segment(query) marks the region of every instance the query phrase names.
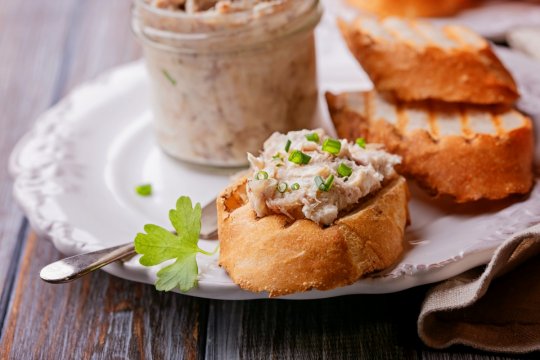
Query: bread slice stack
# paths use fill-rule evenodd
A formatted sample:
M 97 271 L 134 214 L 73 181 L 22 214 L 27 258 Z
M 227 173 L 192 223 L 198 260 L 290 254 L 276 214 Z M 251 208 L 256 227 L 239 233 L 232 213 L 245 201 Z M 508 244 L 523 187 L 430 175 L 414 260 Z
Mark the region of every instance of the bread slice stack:
M 368 141 L 384 144 L 388 151 L 401 155 L 403 159 L 400 170 L 405 175 L 415 180 L 435 195 L 450 195 L 458 202 L 467 202 L 482 199 L 501 199 L 513 194 L 527 193 L 532 187 L 533 136 L 532 121 L 511 106 L 518 97 L 517 87 L 512 77 L 493 52 L 487 41 L 463 27 L 451 26 L 437 28 L 426 23 L 395 18 L 380 20 L 372 18 L 361 18 L 350 24 L 340 21 L 340 28 L 351 51 L 374 82 L 376 91 L 326 95 L 331 116 L 340 137 L 351 139 L 364 136 Z

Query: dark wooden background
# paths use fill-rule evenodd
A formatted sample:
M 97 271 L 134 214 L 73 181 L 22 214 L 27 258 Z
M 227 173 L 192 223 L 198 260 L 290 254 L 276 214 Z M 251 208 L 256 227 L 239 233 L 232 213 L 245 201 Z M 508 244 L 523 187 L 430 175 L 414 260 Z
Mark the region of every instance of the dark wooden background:
M 139 58 L 141 52 L 130 31 L 130 0 L 98 0 L 84 1 L 64 0 L 42 1 L 0 0 L 0 320 L 0 359 L 134 359 L 207 358 L 211 359 L 260 358 L 298 359 L 339 358 L 395 359 L 399 358 L 458 359 L 497 359 L 506 357 L 474 351 L 463 346 L 441 351 L 425 348 L 416 335 L 416 320 L 427 286 L 395 294 L 355 296 L 313 301 L 293 301 L 265 300 L 242 302 L 205 300 L 174 294 L 158 293 L 152 286 L 129 282 L 98 272 L 72 284 L 50 285 L 40 281 L 38 275 L 41 267 L 62 257 L 49 241 L 35 237 L 12 197 L 12 183 L 7 173 L 7 158 L 15 143 L 40 113 L 55 103 L 75 85 L 94 77 L 106 69 Z

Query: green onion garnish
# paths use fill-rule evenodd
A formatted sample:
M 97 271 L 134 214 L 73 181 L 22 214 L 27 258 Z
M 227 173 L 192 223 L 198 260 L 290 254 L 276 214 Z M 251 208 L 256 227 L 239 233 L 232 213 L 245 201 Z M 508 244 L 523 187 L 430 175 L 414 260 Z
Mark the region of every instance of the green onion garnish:
M 141 184 L 143 185 L 136 186 L 135 190 L 138 195 L 146 197 L 152 195 L 152 185 L 150 184 Z
M 322 150 L 332 154 L 334 155 L 338 155 L 341 149 L 341 142 L 338 140 L 330 138 L 327 138 L 324 142 L 322 146 Z
M 352 173 L 352 168 L 343 163 L 344 162 L 340 163 L 338 167 L 337 172 L 340 177 L 347 177 L 351 175 Z
M 295 183 L 291 185 L 291 189 L 294 190 L 298 190 L 300 187 L 301 186 L 297 183 Z
M 325 192 L 329 191 L 332 186 L 334 179 L 334 175 L 330 175 L 325 181 L 321 176 L 316 176 L 315 179 L 314 179 L 318 189 Z
M 281 193 L 283 193 L 287 190 L 288 186 L 287 183 L 283 182 L 279 182 L 277 186 L 277 190 Z
M 324 191 L 324 179 L 320 176 L 316 176 L 315 179 L 314 178 L 317 188 Z
M 283 158 L 282 154 L 278 152 L 279 153 L 277 153 L 273 156 L 272 157 L 273 160 L 283 160 Z
M 360 145 L 360 147 L 365 149 L 366 145 L 366 140 L 364 138 L 360 137 L 361 138 L 357 138 L 355 142 L 359 147 Z
M 285 149 L 286 152 L 289 152 L 290 147 L 292 142 L 290 141 L 292 140 L 288 139 L 287 140 L 284 150 Z
M 174 86 L 176 85 L 176 80 L 169 74 L 167 70 L 163 69 L 162 68 L 162 72 L 169 82 Z
M 312 133 L 310 134 L 305 135 L 305 136 L 308 141 L 310 141 L 314 142 L 319 143 L 319 137 L 318 133 Z
M 298 150 L 295 150 L 291 152 L 289 157 L 288 160 L 294 163 L 299 165 L 304 164 L 308 164 L 312 157 Z
M 325 191 L 329 191 L 332 186 L 334 179 L 334 175 L 331 175 L 326 179 L 325 184 Z
M 255 178 L 257 180 L 263 180 L 268 179 L 268 173 L 265 171 L 260 171 L 256 173 Z

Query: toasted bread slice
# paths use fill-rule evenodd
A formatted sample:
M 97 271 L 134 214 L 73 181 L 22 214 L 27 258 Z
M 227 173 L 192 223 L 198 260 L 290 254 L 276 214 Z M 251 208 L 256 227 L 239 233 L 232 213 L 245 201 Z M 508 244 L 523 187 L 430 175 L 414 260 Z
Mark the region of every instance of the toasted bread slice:
M 363 275 L 389 267 L 398 260 L 403 251 L 404 230 L 408 219 L 407 201 L 409 196 L 406 182 L 403 177 L 397 177 L 373 195 L 364 199 L 354 210 L 340 217 L 331 226 L 323 228 L 311 220 L 292 220 L 284 215 L 271 215 L 258 219 L 247 200 L 245 178 L 236 182 L 224 190 L 217 200 L 219 238 L 220 242 L 220 265 L 224 267 L 234 282 L 244 289 L 255 292 L 267 291 L 270 297 L 279 296 L 313 289 L 326 290 L 353 283 Z
M 384 16 L 422 17 L 429 17 L 450 16 L 462 10 L 473 6 L 482 0 L 399 0 L 347 0 L 350 4 L 359 8 L 365 10 Z
M 340 20 L 339 27 L 352 53 L 370 77 L 378 91 L 391 93 L 401 100 L 410 101 L 433 99 L 448 102 L 461 102 L 477 104 L 512 104 L 519 96 L 516 85 L 512 77 L 494 53 L 487 41 L 464 27 L 456 26 L 435 27 L 426 22 L 407 20 L 391 17 L 380 20 L 364 17 L 356 20 L 350 24 Z
M 458 203 L 484 199 L 500 199 L 516 193 L 528 193 L 533 183 L 532 165 L 533 155 L 533 133 L 531 120 L 514 109 L 491 109 L 453 104 L 425 103 L 400 103 L 390 97 L 373 92 L 344 93 L 339 95 L 326 94 L 329 109 L 339 137 L 350 139 L 364 137 L 370 142 L 383 143 L 389 152 L 402 156 L 402 164 L 397 168 L 399 172 L 416 180 L 435 194 L 445 194 L 453 196 Z

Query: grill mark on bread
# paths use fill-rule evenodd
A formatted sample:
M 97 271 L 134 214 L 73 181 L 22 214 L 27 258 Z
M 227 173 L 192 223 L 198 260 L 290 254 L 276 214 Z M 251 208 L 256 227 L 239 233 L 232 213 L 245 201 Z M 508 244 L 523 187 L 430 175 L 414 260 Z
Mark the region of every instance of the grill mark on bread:
M 480 49 L 487 46 L 487 42 L 482 38 L 473 32 L 463 27 L 459 26 L 448 25 L 441 28 L 427 23 L 393 17 L 388 17 L 381 21 L 376 20 L 372 18 L 365 18 L 357 20 L 357 25 L 363 30 L 369 34 L 372 38 L 388 42 L 403 42 L 414 47 L 418 47 L 423 48 L 429 46 L 441 47 L 446 50 L 461 48 L 471 48 Z
M 457 42 L 463 47 L 471 47 L 476 49 L 480 49 L 487 46 L 487 42 L 482 38 L 473 32 L 463 27 L 459 26 L 448 25 L 443 28 L 443 31 L 449 38 L 453 39 Z
M 498 115 L 496 115 L 492 117 L 492 121 L 494 126 L 496 130 L 497 136 L 499 137 L 503 136 L 505 132 L 503 126 L 502 128 L 501 122 Z
M 452 40 L 460 46 L 458 47 L 466 47 L 466 45 L 459 35 L 458 33 L 453 32 L 451 28 L 447 26 L 448 27 L 443 27 L 443 29 L 442 30 L 446 37 L 447 37 Z
M 427 39 L 429 46 L 440 47 L 446 50 L 457 47 L 459 45 L 452 40 L 448 38 L 440 28 L 431 25 L 427 23 L 412 21 L 411 26 L 415 28 L 417 32 Z
M 366 117 L 370 116 L 369 111 L 368 105 L 371 98 L 370 96 L 371 92 L 365 92 L 363 93 L 364 107 L 364 111 L 362 115 Z
M 392 17 L 385 19 L 382 23 L 383 28 L 393 35 L 393 38 L 407 43 L 410 45 L 415 46 L 425 47 L 428 43 L 415 29 L 411 24 L 411 23 L 404 20 L 397 18 Z
M 431 136 L 434 140 L 438 139 L 439 135 L 439 130 L 437 120 L 434 112 L 432 111 L 428 111 L 429 115 L 428 114 L 429 119 L 429 123 L 430 127 L 429 128 L 429 132 Z
M 362 29 L 369 33 L 371 37 L 376 39 L 383 40 L 392 40 L 393 38 L 392 34 L 390 33 L 383 27 L 380 24 L 377 20 L 370 18 L 358 19 L 356 24 Z
M 468 115 L 466 111 L 461 111 L 460 114 L 460 119 L 462 131 L 463 136 L 468 140 L 474 138 L 475 134 L 469 126 L 469 119 Z
M 408 118 L 406 113 L 404 109 L 399 105 L 396 106 L 397 120 L 396 127 L 400 133 L 405 133 L 408 125 Z
M 371 121 L 384 121 L 394 126 L 399 133 L 406 134 L 418 130 L 425 130 L 433 139 L 438 140 L 446 136 L 461 136 L 469 140 L 481 134 L 499 137 L 505 136 L 510 131 L 526 126 L 526 118 L 516 110 L 512 109 L 497 113 L 493 110 L 486 109 L 482 107 L 467 107 L 461 104 L 445 104 L 433 102 L 418 102 L 412 103 L 398 102 L 389 95 L 385 94 L 380 94 L 374 91 L 366 92 L 352 92 L 341 95 L 346 99 L 342 105 L 344 109 L 365 117 Z
M 412 19 L 409 23 L 409 24 L 411 28 L 418 36 L 422 38 L 427 45 L 428 46 L 432 46 L 434 45 L 433 41 L 430 36 L 429 36 L 420 29 L 417 22 L 413 20 Z

